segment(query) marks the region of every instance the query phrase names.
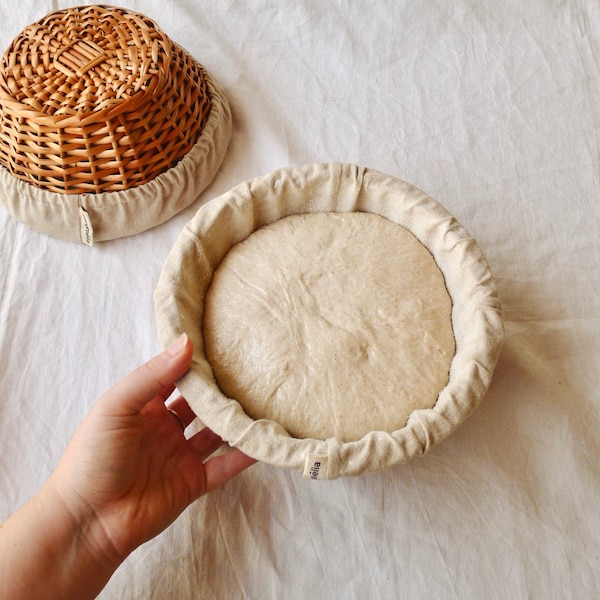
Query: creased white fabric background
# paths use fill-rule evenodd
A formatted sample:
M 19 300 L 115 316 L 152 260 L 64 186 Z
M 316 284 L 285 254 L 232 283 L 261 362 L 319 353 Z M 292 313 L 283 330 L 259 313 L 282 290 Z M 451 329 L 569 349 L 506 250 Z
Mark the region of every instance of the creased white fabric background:
M 224 87 L 234 114 L 234 139 L 220 172 L 198 202 L 166 224 L 143 234 L 90 248 L 45 237 L 0 214 L 0 520 L 33 494 L 52 470 L 75 428 L 100 392 L 159 350 L 151 296 L 163 261 L 184 224 L 202 204 L 244 180 L 287 165 L 334 161 L 358 163 L 410 181 L 443 203 L 478 240 L 496 276 L 505 311 L 506 341 L 489 394 L 474 415 L 453 435 L 423 458 L 378 474 L 329 482 L 307 482 L 296 474 L 259 464 L 224 488 L 192 505 L 169 530 L 133 554 L 101 594 L 103 599 L 132 598 L 412 598 L 595 598 L 600 588 L 600 294 L 600 5 L 592 0 L 367 2 L 173 0 L 117 3 L 146 13 L 205 66 Z M 0 47 L 5 48 L 26 25 L 53 10 L 80 4 L 66 1 L 4 2 L 0 2 Z

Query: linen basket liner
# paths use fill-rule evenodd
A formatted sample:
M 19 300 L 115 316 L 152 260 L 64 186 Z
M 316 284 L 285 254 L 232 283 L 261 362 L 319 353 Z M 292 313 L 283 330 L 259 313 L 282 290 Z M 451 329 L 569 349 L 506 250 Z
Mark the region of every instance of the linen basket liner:
M 300 470 L 306 478 L 331 479 L 383 469 L 423 454 L 450 434 L 473 412 L 488 388 L 504 337 L 500 303 L 488 264 L 475 241 L 449 212 L 432 198 L 408 183 L 373 170 L 352 165 L 334 163 L 285 168 L 241 184 L 203 206 L 183 230 L 166 260 L 154 294 L 159 339 L 163 348 L 184 332 L 193 340 L 194 352 L 191 370 L 176 384 L 199 419 L 229 443 L 254 458 L 272 465 Z M 247 416 L 238 402 L 225 396 L 218 387 L 204 352 L 202 330 L 204 297 L 214 272 L 230 248 L 262 226 L 292 214 L 358 211 L 374 213 L 405 227 L 431 252 L 444 277 L 453 304 L 452 319 L 456 348 L 450 369 L 449 380 L 433 408 L 413 411 L 404 427 L 393 432 L 373 431 L 356 441 L 342 443 L 335 439 L 294 439 L 277 423 L 266 419 L 254 420 Z
M 231 116 L 227 100 L 214 79 L 193 57 L 172 41 L 149 18 L 139 13 L 114 7 L 93 5 L 54 12 L 25 29 L 4 54 L 0 82 L 2 141 L 0 145 L 0 198 L 12 216 L 32 227 L 52 236 L 89 243 L 135 234 L 163 222 L 193 202 L 213 178 L 224 157 L 232 132 Z

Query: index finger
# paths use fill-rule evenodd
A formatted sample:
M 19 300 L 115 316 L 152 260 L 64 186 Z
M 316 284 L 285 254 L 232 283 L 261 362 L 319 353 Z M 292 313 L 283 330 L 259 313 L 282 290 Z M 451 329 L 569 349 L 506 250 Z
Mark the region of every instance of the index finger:
M 206 493 L 210 492 L 219 487 L 236 476 L 244 470 L 258 461 L 248 456 L 238 449 L 234 448 L 226 453 L 212 458 L 205 462 L 206 488 Z

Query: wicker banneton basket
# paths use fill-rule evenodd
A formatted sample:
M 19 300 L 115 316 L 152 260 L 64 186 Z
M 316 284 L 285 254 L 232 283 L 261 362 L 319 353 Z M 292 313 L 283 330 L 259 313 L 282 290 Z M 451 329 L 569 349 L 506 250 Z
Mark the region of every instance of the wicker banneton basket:
M 231 117 L 226 99 L 206 70 L 144 15 L 124 9 L 99 5 L 93 5 L 54 12 L 26 28 L 3 54 L 0 72 L 0 183 L 11 185 L 1 193 L 10 213 L 22 221 L 49 234 L 90 243 L 90 229 L 96 241 L 133 234 L 162 222 L 192 202 L 211 180 L 223 158 L 231 135 Z M 165 174 L 175 181 L 144 188 Z M 188 156 L 195 165 L 181 165 Z M 56 215 L 49 214 L 48 203 L 54 207 Z M 130 197 L 134 205 L 124 211 Z M 144 204 L 146 194 L 152 207 Z

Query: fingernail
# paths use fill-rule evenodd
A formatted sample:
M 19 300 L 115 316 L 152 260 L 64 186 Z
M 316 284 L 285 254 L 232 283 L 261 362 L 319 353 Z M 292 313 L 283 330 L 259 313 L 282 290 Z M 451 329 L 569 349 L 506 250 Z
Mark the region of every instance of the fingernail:
M 184 333 L 167 347 L 166 351 L 169 355 L 174 357 L 179 355 L 183 351 L 187 344 L 188 338 L 187 334 Z

